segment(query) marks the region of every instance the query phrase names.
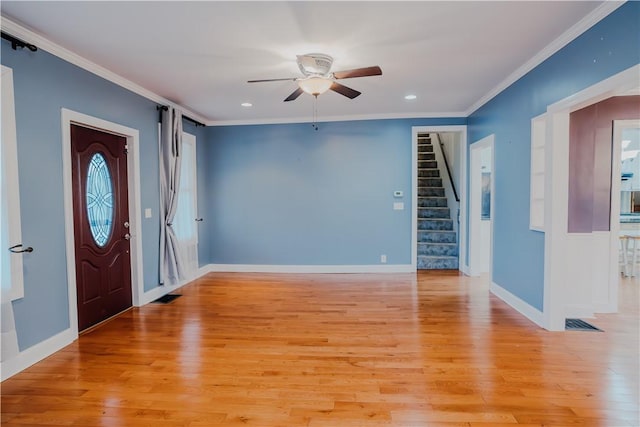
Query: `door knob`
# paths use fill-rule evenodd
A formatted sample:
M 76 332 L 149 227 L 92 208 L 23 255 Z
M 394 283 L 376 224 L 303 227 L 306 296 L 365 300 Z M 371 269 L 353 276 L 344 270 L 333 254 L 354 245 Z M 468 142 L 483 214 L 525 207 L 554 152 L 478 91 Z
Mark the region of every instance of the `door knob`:
M 131 238 L 130 234 L 128 233 L 127 233 L 122 237 L 126 240 L 130 240 Z
M 127 221 L 125 221 L 123 225 L 125 228 L 129 228 L 130 226 L 129 222 Z

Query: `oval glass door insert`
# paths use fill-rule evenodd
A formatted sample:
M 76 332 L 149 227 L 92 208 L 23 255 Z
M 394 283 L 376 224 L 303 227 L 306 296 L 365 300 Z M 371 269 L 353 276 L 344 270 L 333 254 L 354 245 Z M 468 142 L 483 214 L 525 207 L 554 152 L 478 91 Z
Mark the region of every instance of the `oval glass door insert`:
M 96 244 L 101 247 L 105 246 L 111 234 L 114 214 L 112 184 L 110 171 L 103 155 L 99 153 L 95 153 L 90 160 L 87 174 L 86 191 L 86 197 L 87 215 L 91 232 Z

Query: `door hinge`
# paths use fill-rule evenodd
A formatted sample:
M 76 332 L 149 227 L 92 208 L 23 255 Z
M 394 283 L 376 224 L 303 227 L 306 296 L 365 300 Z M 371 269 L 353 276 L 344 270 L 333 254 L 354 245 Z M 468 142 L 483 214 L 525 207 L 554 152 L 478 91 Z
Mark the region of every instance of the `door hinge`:
M 125 144 L 124 149 L 124 154 L 128 154 L 129 147 L 128 144 Z

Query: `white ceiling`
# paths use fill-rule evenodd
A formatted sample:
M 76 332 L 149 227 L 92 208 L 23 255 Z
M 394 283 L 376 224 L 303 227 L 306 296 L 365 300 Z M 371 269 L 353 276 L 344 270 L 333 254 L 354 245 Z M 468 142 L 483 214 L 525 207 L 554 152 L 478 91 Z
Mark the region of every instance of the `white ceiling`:
M 296 87 L 294 81 L 246 84 L 246 80 L 301 76 L 295 61 L 295 54 L 322 52 L 334 56 L 333 71 L 376 65 L 382 68 L 383 76 L 340 80 L 344 84 L 364 93 L 352 101 L 332 91 L 320 96 L 317 105 L 319 117 L 422 117 L 465 114 L 533 57 L 599 6 L 596 1 L 420 2 L 293 2 L 145 1 L 139 2 L 117 1 L 24 2 L 2 1 L 2 15 L 55 43 L 183 107 L 209 124 L 308 121 L 312 117 L 313 98 L 305 93 L 293 102 L 282 102 Z M 406 94 L 417 94 L 417 100 L 405 101 Z M 252 102 L 253 108 L 241 107 L 242 102 Z

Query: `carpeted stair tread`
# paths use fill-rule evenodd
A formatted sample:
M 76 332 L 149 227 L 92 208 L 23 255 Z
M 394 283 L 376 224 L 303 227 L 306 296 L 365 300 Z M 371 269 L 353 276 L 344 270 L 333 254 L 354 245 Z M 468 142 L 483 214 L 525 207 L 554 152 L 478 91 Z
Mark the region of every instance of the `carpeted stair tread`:
M 418 256 L 417 263 L 418 269 L 445 269 L 458 270 L 458 258 L 450 256 Z

